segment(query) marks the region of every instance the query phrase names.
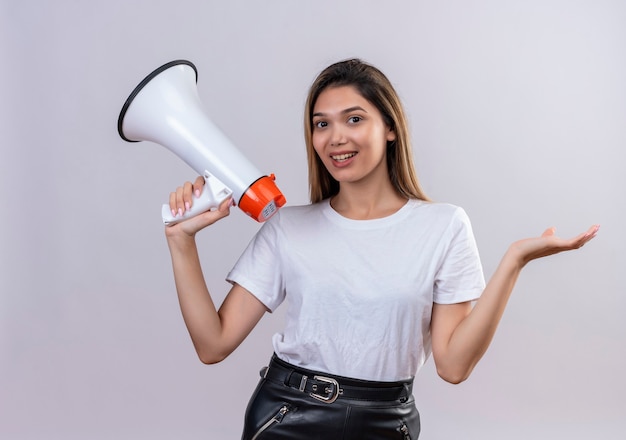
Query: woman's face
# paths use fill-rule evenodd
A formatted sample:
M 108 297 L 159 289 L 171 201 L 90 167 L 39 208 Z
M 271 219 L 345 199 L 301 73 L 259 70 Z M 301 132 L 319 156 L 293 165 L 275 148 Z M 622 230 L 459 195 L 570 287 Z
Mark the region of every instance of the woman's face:
M 312 121 L 313 132 L 312 137 L 313 147 L 329 172 L 341 184 L 361 183 L 378 179 L 388 179 L 386 161 L 386 143 L 395 139 L 395 133 L 384 122 L 378 109 L 362 96 L 352 86 L 328 87 L 319 96 L 313 108 Z

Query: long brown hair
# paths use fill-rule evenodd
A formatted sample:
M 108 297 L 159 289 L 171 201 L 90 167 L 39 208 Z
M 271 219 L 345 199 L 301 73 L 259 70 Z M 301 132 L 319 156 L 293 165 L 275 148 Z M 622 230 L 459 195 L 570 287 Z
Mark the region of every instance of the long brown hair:
M 321 72 L 310 87 L 305 109 L 304 122 L 309 174 L 309 186 L 311 203 L 315 203 L 337 194 L 339 190 L 339 183 L 330 174 L 313 148 L 312 137 L 313 128 L 312 121 L 313 109 L 320 94 L 329 87 L 352 86 L 363 97 L 376 107 L 381 114 L 386 125 L 395 132 L 396 139 L 387 143 L 387 165 L 389 176 L 394 187 L 403 197 L 425 200 L 429 200 L 421 188 L 415 171 L 406 116 L 398 95 L 388 79 L 380 70 L 358 59 L 350 59 L 332 64 Z

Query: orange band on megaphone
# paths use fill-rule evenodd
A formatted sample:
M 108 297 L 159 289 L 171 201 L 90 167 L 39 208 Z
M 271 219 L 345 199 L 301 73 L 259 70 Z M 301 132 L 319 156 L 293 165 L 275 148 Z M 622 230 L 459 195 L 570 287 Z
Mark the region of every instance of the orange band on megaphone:
M 274 182 L 275 177 L 272 173 L 270 176 L 264 176 L 257 180 L 248 188 L 239 201 L 239 208 L 252 218 L 259 222 L 263 222 L 268 219 L 281 207 L 286 203 L 286 199 Z

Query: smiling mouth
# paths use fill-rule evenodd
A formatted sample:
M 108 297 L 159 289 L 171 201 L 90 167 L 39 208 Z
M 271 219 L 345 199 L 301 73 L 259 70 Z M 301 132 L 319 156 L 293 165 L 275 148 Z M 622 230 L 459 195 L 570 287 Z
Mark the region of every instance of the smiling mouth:
M 331 155 L 331 158 L 335 161 L 342 162 L 350 158 L 355 156 L 358 153 L 354 152 L 352 153 L 343 154 L 337 155 Z

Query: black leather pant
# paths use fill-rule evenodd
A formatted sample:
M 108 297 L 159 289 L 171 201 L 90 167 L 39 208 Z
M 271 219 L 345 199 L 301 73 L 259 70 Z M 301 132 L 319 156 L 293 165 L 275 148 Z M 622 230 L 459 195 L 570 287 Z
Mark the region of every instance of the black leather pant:
M 411 391 L 412 381 L 389 383 L 369 382 L 339 377 L 297 368 L 274 357 L 268 369 L 261 370 L 262 377 L 249 403 L 246 413 L 242 440 L 311 440 L 315 439 L 332 440 L 378 440 L 382 439 L 417 440 L 420 430 L 420 420 Z

